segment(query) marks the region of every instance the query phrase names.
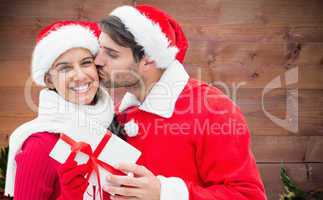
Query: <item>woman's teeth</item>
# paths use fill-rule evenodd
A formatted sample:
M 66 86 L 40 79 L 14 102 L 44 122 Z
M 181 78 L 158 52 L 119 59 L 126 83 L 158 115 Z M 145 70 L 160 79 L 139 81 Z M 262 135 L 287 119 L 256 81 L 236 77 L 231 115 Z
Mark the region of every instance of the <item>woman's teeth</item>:
M 76 87 L 72 87 L 72 90 L 76 92 L 81 93 L 88 91 L 89 87 L 89 84 L 84 84 L 86 85 L 81 85 Z

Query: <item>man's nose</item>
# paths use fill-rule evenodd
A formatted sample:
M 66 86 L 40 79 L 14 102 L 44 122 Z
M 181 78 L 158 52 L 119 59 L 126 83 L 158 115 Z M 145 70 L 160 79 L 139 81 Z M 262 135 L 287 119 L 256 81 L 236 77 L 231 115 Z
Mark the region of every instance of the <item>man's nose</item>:
M 103 67 L 104 65 L 102 51 L 100 50 L 97 55 L 94 61 L 95 65 L 99 67 Z

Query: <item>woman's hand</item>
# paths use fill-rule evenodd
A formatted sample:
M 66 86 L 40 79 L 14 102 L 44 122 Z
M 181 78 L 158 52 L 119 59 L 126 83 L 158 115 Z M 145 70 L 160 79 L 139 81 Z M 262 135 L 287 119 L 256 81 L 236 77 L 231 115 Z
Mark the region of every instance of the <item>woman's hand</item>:
M 57 200 L 81 200 L 83 199 L 83 195 L 87 188 L 89 183 L 86 180 L 84 176 L 88 171 L 89 166 L 85 165 L 86 164 L 81 165 L 77 165 L 77 163 L 74 159 L 76 154 L 72 153 L 71 154 L 67 160 L 58 170 L 60 184 L 61 188 L 61 192 L 60 196 Z
M 119 165 L 118 169 L 125 172 L 133 174 L 135 176 L 127 176 L 109 175 L 106 181 L 114 185 L 121 185 L 119 186 L 111 186 L 103 185 L 103 189 L 111 194 L 115 194 L 110 196 L 111 200 L 160 200 L 160 189 L 161 187 L 159 179 L 150 171 L 146 167 L 134 164 L 126 164 L 124 163 Z

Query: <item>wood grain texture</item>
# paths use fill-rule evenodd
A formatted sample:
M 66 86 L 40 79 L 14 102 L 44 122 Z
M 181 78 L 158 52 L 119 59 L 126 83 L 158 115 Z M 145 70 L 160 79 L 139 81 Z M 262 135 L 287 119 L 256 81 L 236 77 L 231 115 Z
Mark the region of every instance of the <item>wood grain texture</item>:
M 323 123 L 321 119 L 323 118 L 323 98 L 321 90 L 298 90 L 298 96 L 294 96 L 289 89 L 276 89 L 264 95 L 262 89 L 231 88 L 222 88 L 217 86 L 236 103 L 244 114 L 248 123 L 252 135 L 258 135 L 277 136 L 281 135 L 302 136 L 323 136 Z M 2 118 L 17 116 L 33 116 L 37 109 L 39 88 L 33 87 L 30 89 L 22 87 L 0 87 L 1 100 L 0 109 L 1 109 L 0 116 Z M 268 117 L 270 115 L 283 120 L 298 120 L 298 131 L 295 132 L 287 130 L 279 126 Z M 112 94 L 115 98 L 115 102 L 118 103 L 125 91 L 119 90 Z M 296 106 L 296 109 L 287 115 L 287 106 L 291 107 Z M 6 129 L 5 125 L 3 128 Z M 0 130 L 2 129 L 0 125 Z
M 282 189 L 278 171 L 284 162 L 289 174 L 299 185 L 307 190 L 323 186 L 323 87 L 323 0 L 288 0 L 284 1 L 274 0 L 240 0 L 117 0 L 30 0 L 26 1 L 12 0 L 1 0 L 0 5 L 0 78 L 0 146 L 7 146 L 10 133 L 18 126 L 36 116 L 39 89 L 32 84 L 31 91 L 24 93 L 30 82 L 30 62 L 36 35 L 42 27 L 58 20 L 72 19 L 98 21 L 118 5 L 147 3 L 160 7 L 174 17 L 182 26 L 190 43 L 185 62 L 185 67 L 191 77 L 204 81 L 221 89 L 240 107 L 245 116 L 252 134 L 251 145 L 270 200 L 277 200 Z M 298 119 L 298 130 L 294 132 L 280 126 L 272 120 L 269 116 L 292 122 Z M 297 81 L 290 85 L 286 84 L 288 71 L 297 68 Z M 277 77 L 279 87 L 263 94 L 264 88 Z M 111 94 L 118 103 L 125 91 L 121 88 Z M 293 109 L 287 116 L 287 108 Z
M 239 1 L 231 0 L 220 0 L 216 1 L 208 0 L 187 0 L 184 4 L 182 0 L 136 0 L 137 4 L 145 3 L 157 6 L 165 10 L 177 19 L 183 23 L 210 24 L 260 24 L 265 25 L 269 24 L 280 25 L 288 25 L 315 24 L 319 24 L 323 21 L 321 9 L 323 5 L 322 1 L 318 0 L 312 0 L 308 1 L 300 0 L 273 1 L 261 0 L 256 1 L 250 0 Z

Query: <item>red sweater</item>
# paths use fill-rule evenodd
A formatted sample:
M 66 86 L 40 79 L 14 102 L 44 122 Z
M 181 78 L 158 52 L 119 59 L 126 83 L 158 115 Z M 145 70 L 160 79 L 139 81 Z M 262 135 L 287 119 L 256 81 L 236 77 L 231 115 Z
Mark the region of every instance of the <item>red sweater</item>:
M 16 174 L 15 181 L 14 200 L 53 200 L 57 199 L 60 193 L 59 178 L 58 180 L 57 168 L 60 164 L 55 160 L 48 156 L 50 152 L 56 143 L 59 137 L 59 134 L 43 133 L 35 133 L 27 139 L 24 143 L 20 152 L 16 156 L 17 169 Z
M 201 83 L 191 78 L 176 101 L 175 111 L 170 118 L 164 118 L 157 115 L 140 110 L 138 107 L 132 107 L 119 114 L 119 119 L 125 123 L 133 120 L 139 125 L 139 131 L 137 136 L 127 138 L 129 143 L 139 149 L 142 153 L 138 163 L 145 166 L 155 174 L 159 175 L 182 178 L 185 182 L 187 186 L 190 200 L 232 199 L 237 200 L 262 200 L 266 199 L 264 188 L 257 169 L 255 160 L 249 147 L 250 137 L 249 130 L 241 112 L 232 102 L 229 98 L 224 96 L 222 92 L 215 88 Z
M 30 136 L 24 143 L 20 152 L 16 156 L 17 169 L 16 174 L 15 181 L 14 200 L 54 200 L 58 198 L 60 194 L 60 190 L 59 177 L 57 171 L 60 163 L 50 157 L 49 154 L 59 138 L 59 135 L 46 132 L 36 133 Z M 104 199 L 108 200 L 110 196 L 106 193 L 104 193 Z

